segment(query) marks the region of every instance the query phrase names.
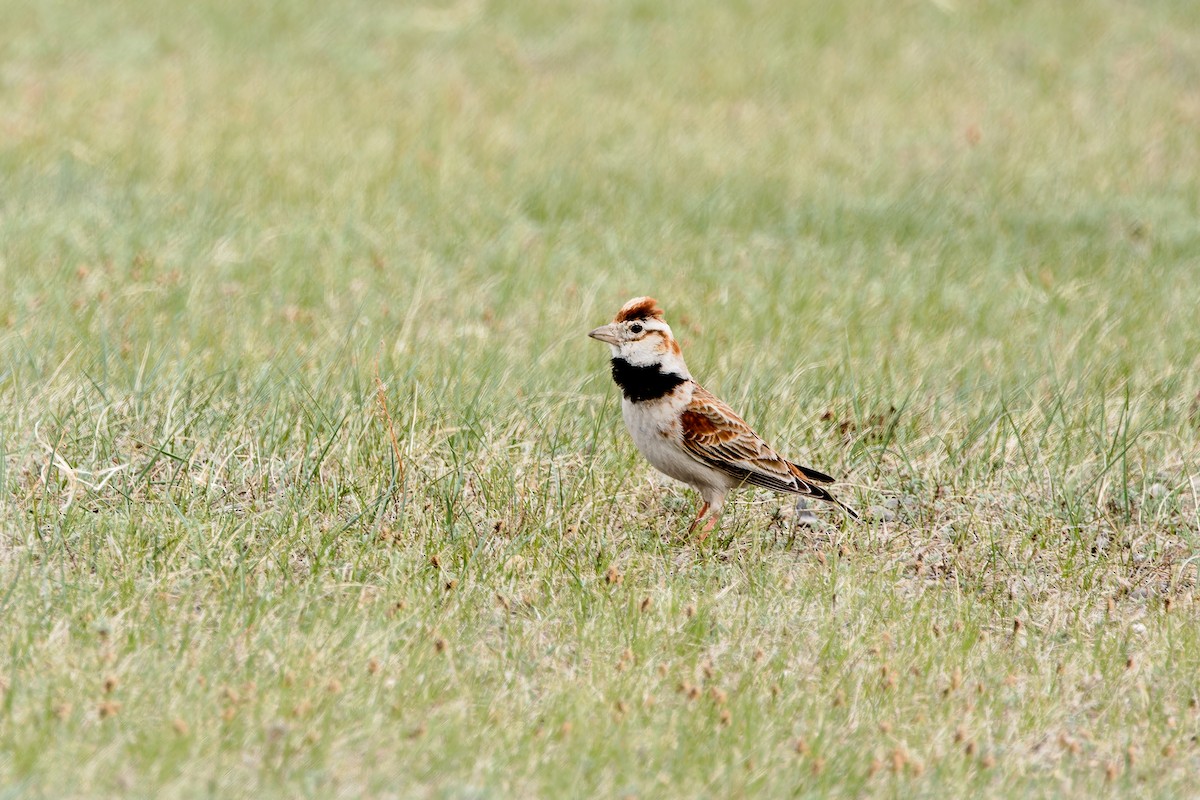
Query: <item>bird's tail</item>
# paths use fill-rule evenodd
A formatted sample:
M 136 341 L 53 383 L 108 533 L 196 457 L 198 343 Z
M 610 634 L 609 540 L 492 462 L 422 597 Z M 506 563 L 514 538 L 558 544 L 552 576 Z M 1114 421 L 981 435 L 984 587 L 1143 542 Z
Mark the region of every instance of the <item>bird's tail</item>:
M 846 513 L 850 517 L 855 521 L 861 521 L 861 518 L 855 510 L 830 495 L 829 499 Z
M 833 478 L 823 473 L 794 463 L 788 462 L 794 473 L 804 482 L 809 484 L 811 489 L 811 495 L 818 498 L 832 503 L 840 508 L 855 521 L 861 521 L 861 518 L 856 511 L 836 498 L 827 490 L 815 484 L 829 484 L 834 482 Z
M 793 471 L 802 479 L 809 482 L 823 484 L 830 484 L 836 481 L 834 478 L 816 470 L 796 464 L 792 462 L 788 462 Z

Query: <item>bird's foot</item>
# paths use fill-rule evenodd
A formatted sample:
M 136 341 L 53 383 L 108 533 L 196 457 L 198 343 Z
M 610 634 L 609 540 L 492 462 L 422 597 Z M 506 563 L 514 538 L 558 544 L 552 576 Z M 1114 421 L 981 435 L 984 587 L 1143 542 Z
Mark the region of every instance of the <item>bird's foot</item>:
M 713 517 L 709 518 L 701 530 L 700 535 L 694 540 L 698 544 L 703 543 L 715 528 L 719 520 L 719 516 L 715 515 Z

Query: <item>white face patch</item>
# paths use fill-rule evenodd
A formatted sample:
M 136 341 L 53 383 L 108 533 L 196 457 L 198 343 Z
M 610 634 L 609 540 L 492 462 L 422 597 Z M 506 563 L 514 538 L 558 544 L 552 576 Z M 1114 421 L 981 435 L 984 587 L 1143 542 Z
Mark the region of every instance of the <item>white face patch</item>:
M 672 345 L 674 340 L 670 326 L 660 319 L 647 319 L 618 323 L 614 323 L 613 327 L 619 338 L 619 344 L 612 346 L 613 357 L 623 359 L 631 365 L 641 367 L 658 366 L 662 371 L 690 377 L 689 373 L 682 357 Z
M 646 366 L 660 363 L 662 359 L 663 334 L 670 338 L 670 328 L 666 323 L 655 320 L 637 321 L 619 324 L 621 341 L 615 356 L 623 358 L 633 365 Z

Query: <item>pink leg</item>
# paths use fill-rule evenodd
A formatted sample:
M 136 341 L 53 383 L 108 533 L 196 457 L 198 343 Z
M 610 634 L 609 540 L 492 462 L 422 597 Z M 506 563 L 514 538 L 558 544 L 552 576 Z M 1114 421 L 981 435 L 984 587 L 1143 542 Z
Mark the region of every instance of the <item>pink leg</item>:
M 695 529 L 700 522 L 709 511 L 710 505 L 706 500 L 702 504 L 696 516 L 689 527 L 688 532 L 689 535 L 693 533 Z
M 710 517 L 703 527 L 700 535 L 696 540 L 697 543 L 702 543 L 710 534 L 714 530 L 720 519 L 720 513 L 719 511 Z

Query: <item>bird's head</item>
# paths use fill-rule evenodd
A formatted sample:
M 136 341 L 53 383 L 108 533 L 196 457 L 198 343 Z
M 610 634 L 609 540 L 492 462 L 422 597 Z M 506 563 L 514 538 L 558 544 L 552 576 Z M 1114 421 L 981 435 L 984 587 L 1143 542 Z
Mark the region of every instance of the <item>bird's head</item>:
M 680 347 L 663 317 L 664 312 L 652 297 L 637 297 L 627 302 L 617 313 L 612 323 L 589 331 L 589 336 L 610 345 L 613 359 L 622 359 L 631 365 L 642 367 L 657 366 L 664 372 L 672 372 L 688 378 L 688 372 L 682 356 Z

